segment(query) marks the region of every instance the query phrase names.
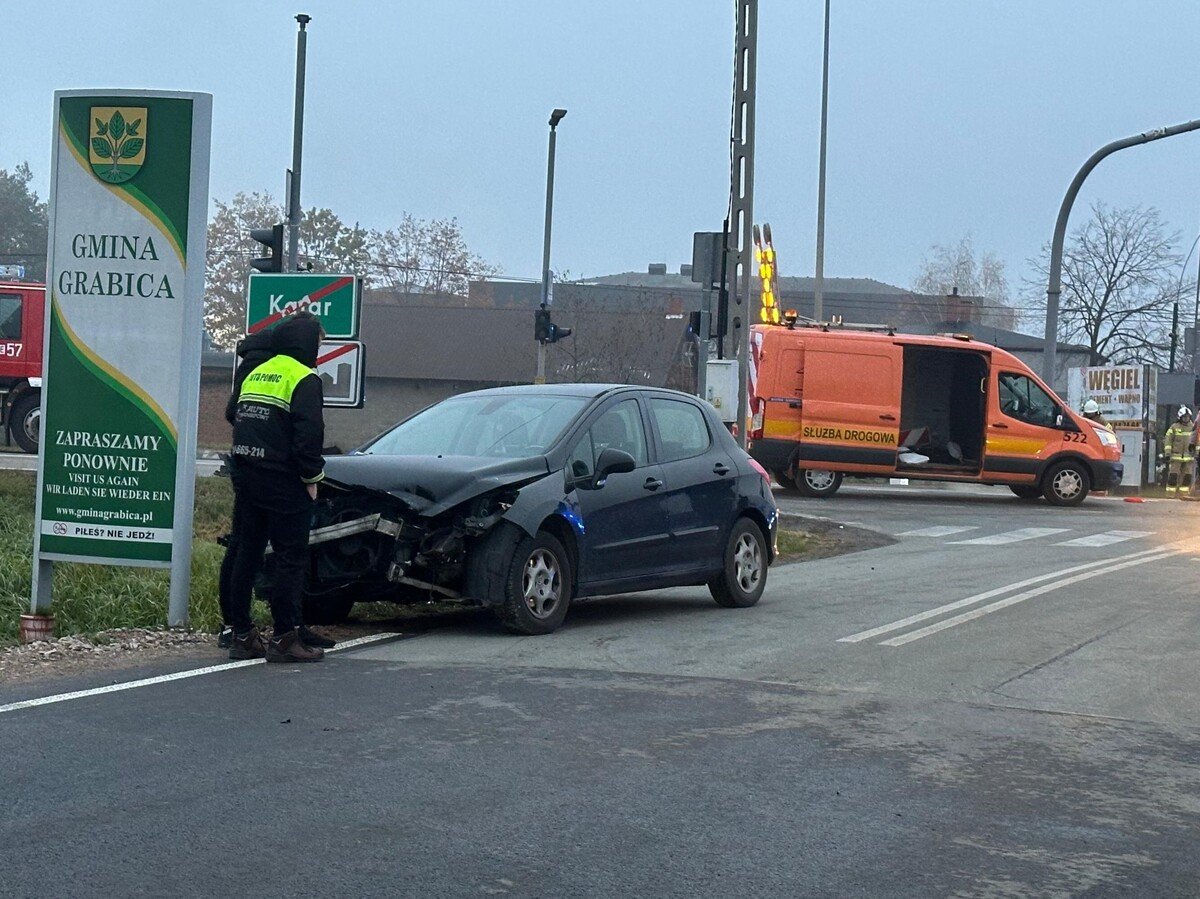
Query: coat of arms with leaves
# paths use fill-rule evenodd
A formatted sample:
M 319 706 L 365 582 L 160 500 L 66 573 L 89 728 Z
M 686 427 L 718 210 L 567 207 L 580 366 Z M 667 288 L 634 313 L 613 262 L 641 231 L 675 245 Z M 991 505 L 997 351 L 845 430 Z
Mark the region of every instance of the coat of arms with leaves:
M 92 109 L 93 124 L 89 155 L 92 168 L 95 174 L 104 181 L 115 184 L 127 181 L 141 168 L 145 153 L 145 138 L 142 129 L 145 118 L 145 110 L 127 110 L 131 113 L 140 113 L 139 117 L 128 116 L 119 109 Z

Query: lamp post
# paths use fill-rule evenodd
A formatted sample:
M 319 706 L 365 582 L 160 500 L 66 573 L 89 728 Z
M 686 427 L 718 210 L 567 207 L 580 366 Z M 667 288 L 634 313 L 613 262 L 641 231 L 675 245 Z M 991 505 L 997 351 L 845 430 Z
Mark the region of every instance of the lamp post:
M 294 115 L 293 158 L 288 185 L 288 226 L 289 234 L 286 271 L 293 272 L 297 271 L 299 234 L 301 219 L 300 197 L 306 64 L 307 24 L 312 20 L 308 14 L 298 14 L 295 18 L 298 24 Z
M 543 252 L 542 283 L 540 309 L 546 310 L 550 303 L 550 258 L 554 173 L 557 125 L 567 113 L 566 109 L 557 108 L 552 111 L 549 121 L 549 133 Z M 545 342 L 538 340 L 537 355 L 537 372 L 534 383 L 545 384 Z
M 829 34 L 830 0 L 826 0 L 825 7 L 820 130 L 816 249 L 814 289 L 814 318 L 819 322 L 823 320 L 823 301 L 826 168 L 828 92 L 829 54 Z

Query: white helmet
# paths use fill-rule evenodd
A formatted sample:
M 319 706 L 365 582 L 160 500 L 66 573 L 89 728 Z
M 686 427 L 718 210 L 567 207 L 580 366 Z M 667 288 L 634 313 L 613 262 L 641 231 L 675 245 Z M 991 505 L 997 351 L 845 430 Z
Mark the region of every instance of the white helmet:
M 1178 411 L 1177 416 L 1179 420 L 1190 418 L 1192 414 L 1190 409 L 1185 405 L 1181 405 Z
M 1086 415 L 1099 414 L 1100 408 L 1097 402 L 1093 399 L 1088 399 L 1083 406 L 1083 413 Z

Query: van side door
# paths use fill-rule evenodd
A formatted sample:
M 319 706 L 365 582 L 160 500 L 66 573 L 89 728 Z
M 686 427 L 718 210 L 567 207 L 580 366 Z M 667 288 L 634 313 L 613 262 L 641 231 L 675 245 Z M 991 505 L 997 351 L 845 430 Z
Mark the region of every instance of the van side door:
M 988 422 L 983 476 L 993 476 L 1002 481 L 1016 483 L 1031 483 L 1045 460 L 1059 451 L 1068 439 L 1082 444 L 1093 440 L 1094 436 L 1082 433 L 1072 424 L 1060 424 L 1063 411 L 1058 402 L 1027 374 L 1015 371 L 999 369 L 989 389 Z
M 853 341 L 810 341 L 806 347 L 804 359 L 804 388 L 799 466 L 807 462 L 818 463 L 819 468 L 885 472 L 894 471 L 897 463 L 900 386 L 900 349 L 893 346 L 864 347 Z

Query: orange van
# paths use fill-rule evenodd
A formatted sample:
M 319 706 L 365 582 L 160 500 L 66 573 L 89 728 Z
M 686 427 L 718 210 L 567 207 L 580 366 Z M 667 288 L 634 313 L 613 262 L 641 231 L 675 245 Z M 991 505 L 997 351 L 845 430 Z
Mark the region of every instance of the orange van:
M 754 369 L 750 454 L 787 489 L 818 498 L 834 494 L 845 476 L 896 477 L 1008 486 L 1019 498 L 1032 499 L 1042 496 L 1055 505 L 1080 504 L 1091 489 L 1106 490 L 1119 485 L 1123 471 L 1117 437 L 1076 414 L 1021 361 L 1008 352 L 963 335 L 924 336 L 795 324 L 788 326 L 758 325 L 753 328 Z

